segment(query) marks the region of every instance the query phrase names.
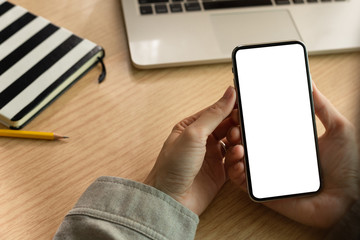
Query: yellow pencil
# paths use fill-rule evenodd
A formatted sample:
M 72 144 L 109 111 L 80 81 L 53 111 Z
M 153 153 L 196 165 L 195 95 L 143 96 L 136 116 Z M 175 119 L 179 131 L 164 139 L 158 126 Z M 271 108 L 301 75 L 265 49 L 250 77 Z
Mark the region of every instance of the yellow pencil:
M 56 140 L 64 138 L 68 138 L 67 136 L 63 136 L 55 134 L 56 133 L 44 132 L 28 131 L 14 130 L 4 129 L 0 129 L 0 137 L 5 137 L 24 138 L 34 139 L 51 140 Z

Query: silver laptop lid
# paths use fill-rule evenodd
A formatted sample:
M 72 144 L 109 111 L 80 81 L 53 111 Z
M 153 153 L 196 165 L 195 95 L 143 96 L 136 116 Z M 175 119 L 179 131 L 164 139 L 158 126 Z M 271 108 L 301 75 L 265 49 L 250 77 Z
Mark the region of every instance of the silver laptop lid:
M 172 66 L 192 65 L 206 63 L 229 62 L 233 47 L 239 45 L 290 40 L 302 40 L 306 45 L 310 54 L 350 51 L 360 48 L 360 0 L 345 0 L 341 1 L 327 0 L 197 0 L 121 0 L 127 33 L 131 59 L 134 65 L 139 68 L 154 68 Z

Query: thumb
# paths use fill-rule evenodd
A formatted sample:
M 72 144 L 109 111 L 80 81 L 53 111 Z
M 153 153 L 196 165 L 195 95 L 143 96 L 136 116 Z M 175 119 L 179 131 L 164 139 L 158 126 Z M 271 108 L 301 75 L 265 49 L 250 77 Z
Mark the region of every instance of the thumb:
M 190 126 L 198 129 L 203 136 L 209 136 L 224 119 L 230 114 L 234 107 L 236 98 L 235 91 L 234 87 L 229 86 L 222 97 L 215 103 L 203 111 L 196 121 Z
M 315 84 L 313 84 L 313 89 L 314 105 L 316 114 L 320 120 L 323 124 L 326 130 L 330 130 L 335 128 L 343 122 L 343 118 L 342 116 L 326 97 L 319 91 Z

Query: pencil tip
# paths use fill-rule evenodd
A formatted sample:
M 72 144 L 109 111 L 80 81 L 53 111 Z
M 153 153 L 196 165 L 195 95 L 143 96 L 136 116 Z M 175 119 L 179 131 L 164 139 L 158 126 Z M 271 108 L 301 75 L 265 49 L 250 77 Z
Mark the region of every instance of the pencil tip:
M 66 139 L 70 137 L 66 136 L 65 136 L 54 134 L 54 138 L 55 140 L 62 139 Z

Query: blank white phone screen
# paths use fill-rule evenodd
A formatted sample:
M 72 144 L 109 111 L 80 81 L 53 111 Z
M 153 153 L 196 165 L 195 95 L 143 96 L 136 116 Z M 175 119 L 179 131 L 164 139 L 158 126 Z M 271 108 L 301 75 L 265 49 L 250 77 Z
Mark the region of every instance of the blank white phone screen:
M 314 192 L 320 189 L 320 180 L 316 147 L 316 137 L 314 129 L 306 62 L 306 55 L 301 44 L 290 44 L 255 48 L 241 49 L 236 52 L 236 59 L 237 75 L 240 97 L 240 103 L 242 111 L 244 136 L 246 142 L 247 162 L 250 174 L 252 196 L 259 199 Z

